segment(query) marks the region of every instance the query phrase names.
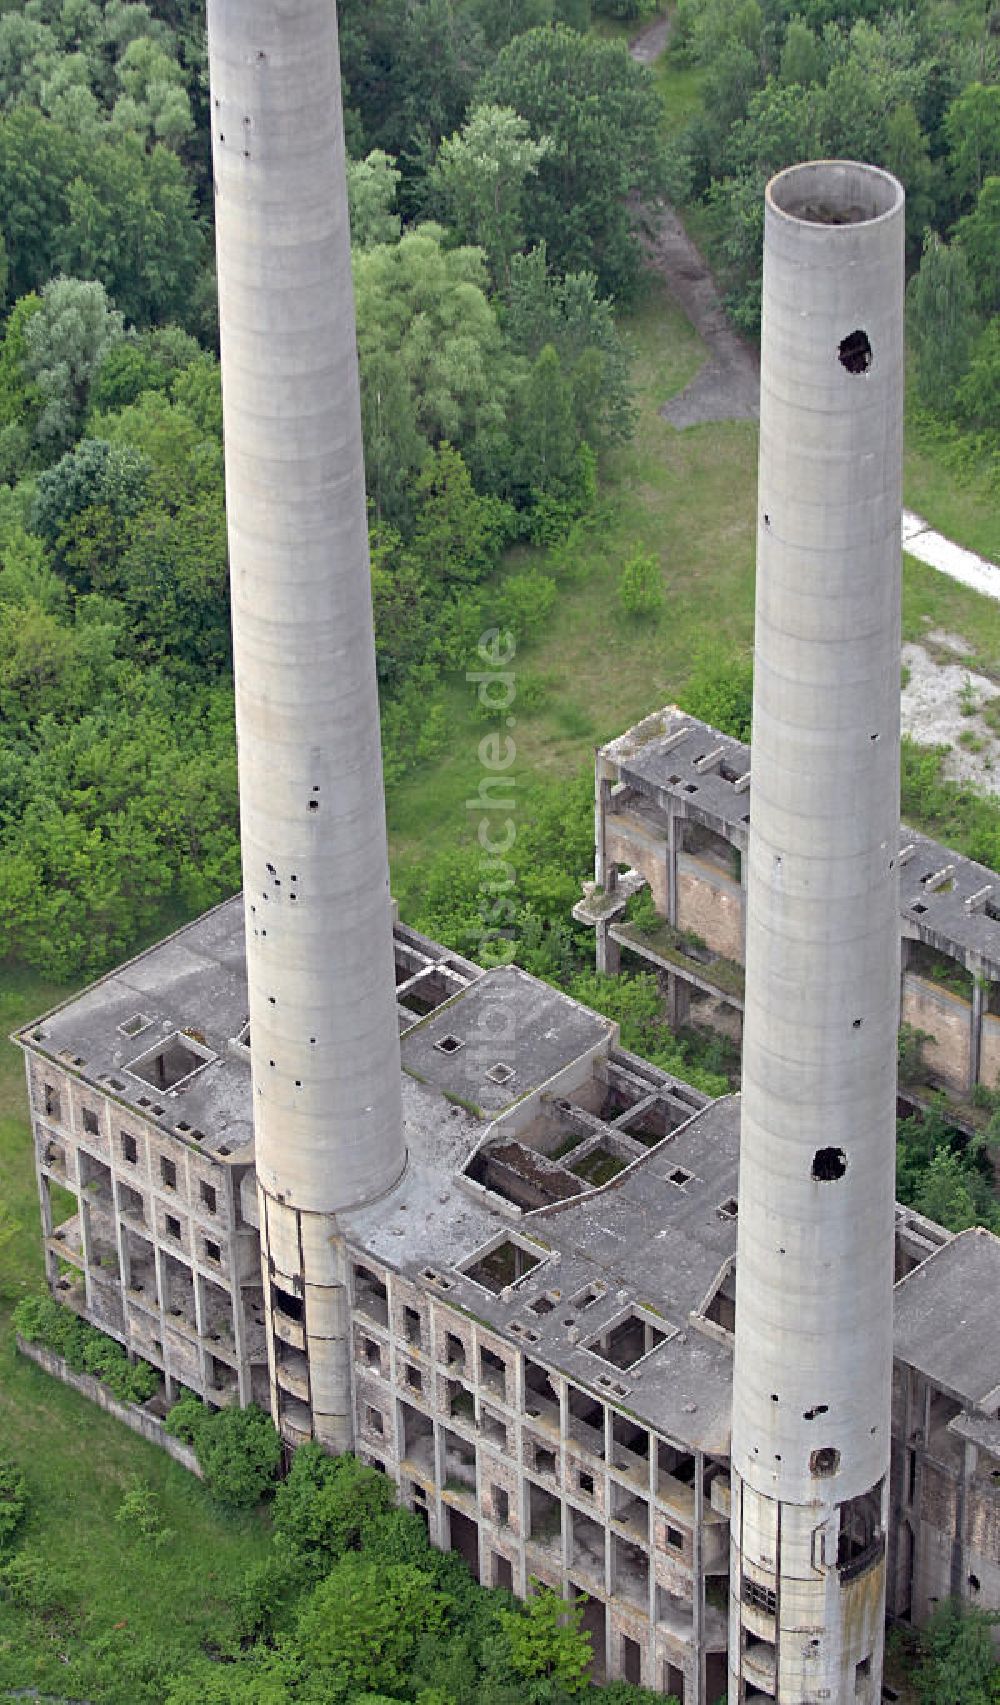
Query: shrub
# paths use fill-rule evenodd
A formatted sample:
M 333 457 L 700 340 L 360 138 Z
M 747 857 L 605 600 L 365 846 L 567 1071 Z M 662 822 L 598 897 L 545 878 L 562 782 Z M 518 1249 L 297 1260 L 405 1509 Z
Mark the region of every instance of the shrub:
M 186 1392 L 168 1412 L 164 1423 L 166 1431 L 172 1436 L 191 1446 L 196 1446 L 197 1439 L 204 1425 L 210 1418 L 210 1413 L 200 1399 L 190 1392 Z
M 127 1532 L 152 1543 L 157 1549 L 173 1537 L 172 1531 L 165 1527 L 157 1496 L 150 1486 L 139 1478 L 134 1478 L 114 1517 L 117 1524 Z
M 394 1508 L 394 1488 L 384 1475 L 359 1463 L 351 1454 L 332 1459 L 317 1445 L 305 1445 L 296 1452 L 289 1475 L 277 1491 L 274 1508 L 274 1530 L 294 1550 L 328 1567 L 346 1552 L 359 1546 L 362 1531 Z
M 5 1461 L 0 1461 L 0 1549 L 7 1545 L 23 1521 L 28 1509 L 27 1489 L 23 1477 L 14 1465 Z
M 150 1364 L 140 1361 L 133 1365 L 120 1345 L 46 1295 L 22 1298 L 13 1312 L 15 1330 L 27 1341 L 40 1343 L 65 1360 L 73 1371 L 88 1373 L 101 1380 L 118 1401 L 140 1403 L 147 1401 L 159 1388 L 160 1376 Z
M 620 572 L 617 591 L 620 605 L 627 616 L 634 618 L 655 618 L 661 613 L 664 603 L 664 596 L 661 566 L 656 556 L 638 553 L 625 563 Z
M 248 1508 L 258 1503 L 274 1487 L 281 1461 L 281 1442 L 270 1416 L 254 1404 L 244 1409 L 227 1408 L 208 1415 L 195 1436 L 194 1447 L 209 1490 L 219 1503 L 229 1509 Z

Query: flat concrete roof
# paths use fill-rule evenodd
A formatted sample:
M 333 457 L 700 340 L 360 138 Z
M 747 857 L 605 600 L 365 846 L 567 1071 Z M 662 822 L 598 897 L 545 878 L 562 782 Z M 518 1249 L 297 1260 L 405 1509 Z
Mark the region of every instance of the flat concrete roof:
M 962 1403 L 997 1414 L 1000 1409 L 1000 1238 L 979 1226 L 955 1236 L 895 1286 L 895 1355 Z
M 741 849 L 747 845 L 752 804 L 751 755 L 751 748 L 673 706 L 666 706 L 604 746 L 599 756 L 618 766 L 622 780 L 664 807 L 669 797 L 683 804 L 685 816 L 716 830 Z M 904 825 L 900 838 L 900 908 L 905 934 L 964 961 L 973 961 L 993 978 L 1000 981 L 1000 875 Z M 991 917 L 985 907 L 996 907 L 996 917 Z M 927 886 L 937 877 L 941 886 Z
M 512 964 L 492 968 L 405 1034 L 401 1042 L 403 1070 L 485 1115 L 495 1115 L 547 1081 L 579 1057 L 612 1038 L 614 1024 Z

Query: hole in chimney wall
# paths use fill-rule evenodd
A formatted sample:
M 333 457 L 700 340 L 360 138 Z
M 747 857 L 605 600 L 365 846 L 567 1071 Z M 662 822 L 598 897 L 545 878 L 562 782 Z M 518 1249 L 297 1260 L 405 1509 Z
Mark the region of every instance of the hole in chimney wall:
M 818 1477 L 830 1476 L 838 1472 L 840 1465 L 840 1452 L 832 1447 L 823 1447 L 812 1452 L 809 1459 L 810 1473 Z
M 848 373 L 855 376 L 865 374 L 870 370 L 872 363 L 872 349 L 867 334 L 860 328 L 851 333 L 840 342 L 838 354 L 840 362 Z
M 811 1172 L 812 1179 L 823 1182 L 837 1181 L 845 1175 L 847 1168 L 847 1160 L 845 1152 L 841 1148 L 830 1147 L 817 1150 L 814 1155 Z
M 862 1028 L 863 1021 L 861 1018 L 857 1018 L 852 1021 L 852 1028 L 856 1031 Z
M 818 1404 L 804 1412 L 803 1418 L 810 1421 L 828 1412 L 828 1405 L 824 1404 Z

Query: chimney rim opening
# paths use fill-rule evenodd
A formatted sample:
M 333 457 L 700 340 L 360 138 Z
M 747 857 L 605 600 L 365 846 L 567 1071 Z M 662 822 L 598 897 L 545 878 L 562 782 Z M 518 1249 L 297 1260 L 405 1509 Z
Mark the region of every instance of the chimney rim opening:
M 768 212 L 792 224 L 824 228 L 829 231 L 879 223 L 901 212 L 905 202 L 904 188 L 893 175 L 875 166 L 857 161 L 820 159 L 796 164 L 775 175 L 768 184 L 765 192 Z

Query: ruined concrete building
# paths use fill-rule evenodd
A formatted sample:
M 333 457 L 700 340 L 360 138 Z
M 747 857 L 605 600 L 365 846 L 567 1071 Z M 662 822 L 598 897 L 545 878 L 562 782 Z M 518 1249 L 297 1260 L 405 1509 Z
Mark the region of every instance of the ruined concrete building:
M 267 1405 L 289 1447 L 313 1438 L 384 1468 L 438 1545 L 459 1549 L 481 1580 L 526 1593 L 535 1579 L 585 1601 L 597 1672 L 674 1692 L 683 1702 L 878 1700 L 882 1605 L 920 1620 L 947 1593 L 1000 1604 L 1000 1373 L 992 1305 L 1000 1278 L 1000 1241 L 977 1230 L 953 1237 L 891 1203 L 891 1074 L 895 885 L 882 880 L 850 915 L 868 954 L 860 1039 L 835 1034 L 821 1081 L 772 966 L 750 960 L 759 1049 L 747 1079 L 742 1179 L 739 1097 L 711 1100 L 622 1048 L 615 1025 L 513 966 L 483 971 L 395 921 L 388 893 L 335 5 L 329 0 L 208 0 L 244 891 L 19 1033 L 25 1049 L 48 1278 L 56 1296 L 163 1371 L 168 1399 L 185 1386 L 211 1402 Z M 675 1005 L 721 976 L 710 944 L 697 964 L 673 953 L 683 888 L 704 941 L 721 940 L 730 999 L 739 1001 L 743 879 L 727 862 L 748 845 L 747 754 L 684 722 L 655 723 L 599 765 L 598 874 L 604 893 L 588 902 L 604 964 L 626 938 L 620 901 L 645 877 L 666 914 Z M 871 324 L 875 355 L 855 333 L 848 274 L 878 275 L 865 232 L 898 213 L 892 181 L 865 168 L 818 166 L 777 209 L 795 245 L 848 258 L 842 298 L 818 276 L 795 296 L 809 348 L 789 336 L 762 434 L 792 527 L 775 506 L 764 635 L 807 521 L 783 448 L 813 360 L 846 386 L 837 480 L 870 427 L 861 399 L 878 397 L 896 284 Z M 802 832 L 782 828 L 783 766 L 830 733 L 795 668 L 796 691 L 759 700 L 774 722 L 763 750 L 777 788 L 761 812 L 750 930 L 787 930 L 803 846 L 816 834 L 814 777 Z M 834 793 L 828 809 L 890 865 L 895 742 L 890 694 L 870 669 L 844 715 L 871 743 L 860 811 Z M 892 565 L 885 552 L 894 486 L 891 435 L 860 529 L 820 479 L 845 585 L 864 559 L 885 580 L 880 629 L 855 636 L 869 664 L 892 641 Z M 784 1132 L 800 1065 L 803 1117 L 783 1152 L 829 1157 L 855 1219 L 869 1212 L 853 1181 L 866 1178 L 874 1231 L 865 1244 L 821 1183 L 769 1193 L 769 1142 Z M 958 862 L 939 858 L 927 876 L 919 921 L 949 900 L 948 926 L 983 926 Z M 842 921 L 831 947 L 841 1017 L 854 972 Z M 820 939 L 805 929 L 812 950 L 803 1015 L 816 1012 L 824 965 Z M 805 1232 L 838 1295 L 824 1320 Z M 834 822 L 816 867 L 835 877 L 846 836 Z M 770 1028 L 785 1046 L 784 1077 L 760 1069 Z M 763 649 L 778 680 L 790 655 L 778 625 Z M 836 1391 L 815 1398 L 827 1333 Z M 819 627 L 851 651 L 851 634 L 825 614 Z M 865 1281 L 850 1314 L 851 1266 Z
M 731 1400 L 738 1189 L 739 1097 L 714 1102 L 620 1048 L 613 1025 L 513 967 L 485 972 L 396 925 L 395 954 L 408 1170 L 387 1197 L 343 1216 L 354 1448 L 397 1481 L 405 1505 L 424 1514 L 434 1543 L 459 1549 L 483 1581 L 525 1591 L 532 1577 L 587 1600 L 599 1672 L 675 1692 L 688 1705 L 714 1705 L 726 1692 Z M 170 1397 L 186 1386 L 214 1404 L 271 1400 L 254 1153 L 242 909 L 233 899 L 20 1033 L 27 1063 L 49 1282 L 56 1297 L 164 1371 Z M 889 1609 L 921 1621 L 941 1596 L 1000 1606 L 1000 1370 L 995 1319 L 1000 1241 L 984 1232 L 948 1233 L 897 1208 L 894 1431 L 888 1548 Z M 309 1439 L 313 1430 L 303 1288 L 271 1283 L 278 1413 L 287 1439 Z M 764 1592 L 757 1610 L 763 1630 L 774 1626 L 775 1607 Z

